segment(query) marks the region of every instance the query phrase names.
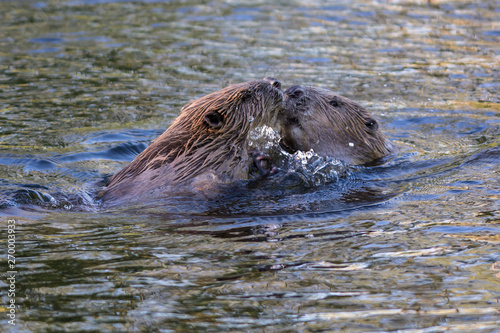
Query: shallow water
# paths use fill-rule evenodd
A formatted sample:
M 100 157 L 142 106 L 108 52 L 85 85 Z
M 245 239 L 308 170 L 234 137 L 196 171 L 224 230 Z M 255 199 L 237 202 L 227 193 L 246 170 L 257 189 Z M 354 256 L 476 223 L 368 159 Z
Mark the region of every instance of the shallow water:
M 500 96 L 500 1 L 337 1 L 224 2 L 220 1 L 53 1 L 0 1 L 0 212 L 3 248 L 7 249 L 8 219 L 15 219 L 16 295 L 9 298 L 7 278 L 1 279 L 0 331 L 39 332 L 68 331 L 139 331 L 144 332 L 225 331 L 472 332 L 496 332 L 500 326 Z M 327 87 L 362 104 L 379 118 L 385 132 L 400 150 L 376 165 L 348 168 L 332 166 L 329 183 L 311 187 L 307 179 L 289 175 L 283 188 L 274 176 L 262 183 L 242 184 L 217 199 L 178 197 L 166 202 L 105 209 L 96 206 L 92 196 L 105 177 L 118 171 L 170 125 L 184 103 L 228 85 L 266 76 L 276 77 L 287 87 L 298 83 Z M 16 327 L 9 325 L 9 300 L 16 300 Z M 0 264 L 2 273 L 9 270 L 5 249 Z

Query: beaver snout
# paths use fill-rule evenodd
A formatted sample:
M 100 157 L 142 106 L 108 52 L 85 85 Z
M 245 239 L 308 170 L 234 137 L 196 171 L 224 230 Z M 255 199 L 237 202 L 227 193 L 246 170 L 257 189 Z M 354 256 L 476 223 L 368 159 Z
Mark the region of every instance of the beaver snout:
M 281 84 L 277 79 L 270 77 L 265 77 L 263 80 L 268 82 L 274 87 L 278 89 L 281 89 L 282 85 Z

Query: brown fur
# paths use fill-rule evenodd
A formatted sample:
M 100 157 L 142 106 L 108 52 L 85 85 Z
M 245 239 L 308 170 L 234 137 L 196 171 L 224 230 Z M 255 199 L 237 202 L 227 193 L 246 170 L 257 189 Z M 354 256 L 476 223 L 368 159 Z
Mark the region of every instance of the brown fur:
M 325 89 L 300 86 L 293 86 L 285 91 L 285 104 L 284 115 L 281 120 L 281 143 L 284 148 L 292 153 L 298 150 L 307 151 L 313 149 L 315 153 L 325 156 L 331 156 L 350 164 L 364 164 L 381 158 L 388 155 L 393 147 L 379 129 L 378 123 L 366 109 L 347 98 Z
M 194 101 L 183 107 L 179 116 L 168 129 L 121 171 L 114 175 L 100 195 L 103 200 L 120 199 L 127 197 L 136 198 L 142 195 L 160 196 L 172 186 L 197 178 L 196 186 L 205 179 L 219 178 L 229 180 L 248 178 L 248 169 L 252 161 L 247 152 L 247 142 L 249 133 L 253 128 L 276 121 L 277 114 L 282 108 L 283 96 L 279 82 L 271 78 L 232 85 Z M 210 176 L 202 175 L 211 172 Z

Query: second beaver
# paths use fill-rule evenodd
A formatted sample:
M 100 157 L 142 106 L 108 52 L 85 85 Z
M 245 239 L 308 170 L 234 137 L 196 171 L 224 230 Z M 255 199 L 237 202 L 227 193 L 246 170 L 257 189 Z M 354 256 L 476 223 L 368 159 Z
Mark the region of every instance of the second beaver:
M 330 156 L 349 164 L 358 165 L 365 164 L 389 155 L 393 149 L 393 144 L 382 134 L 378 123 L 366 109 L 349 99 L 326 89 L 299 85 L 288 88 L 285 92 L 285 101 L 284 116 L 282 117 L 280 133 L 282 137 L 280 144 L 288 153 L 293 153 L 298 150 L 305 151 L 312 150 L 319 155 Z
M 209 193 L 212 189 L 212 185 L 219 181 L 224 182 L 248 179 L 250 166 L 255 165 L 260 170 L 267 167 L 266 160 L 261 158 L 258 153 L 249 151 L 247 146 L 250 130 L 265 124 L 273 125 L 282 109 L 284 96 L 279 81 L 272 78 L 263 79 L 231 85 L 221 90 L 198 99 L 183 107 L 179 116 L 168 129 L 128 165 L 110 179 L 106 187 L 98 196 L 104 201 L 134 201 L 162 197 L 180 185 L 186 183 L 193 188 L 205 188 Z

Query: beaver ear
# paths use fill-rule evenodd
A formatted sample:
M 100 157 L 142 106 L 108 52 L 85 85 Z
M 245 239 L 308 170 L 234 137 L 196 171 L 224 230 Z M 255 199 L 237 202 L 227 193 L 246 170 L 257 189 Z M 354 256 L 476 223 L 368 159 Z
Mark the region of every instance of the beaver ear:
M 285 91 L 285 94 L 288 98 L 297 99 L 301 98 L 305 94 L 304 90 L 301 86 L 295 85 L 297 86 L 292 86 Z
M 216 112 L 212 111 L 205 114 L 204 118 L 204 122 L 209 126 L 215 129 L 222 127 L 223 123 L 223 116 Z

